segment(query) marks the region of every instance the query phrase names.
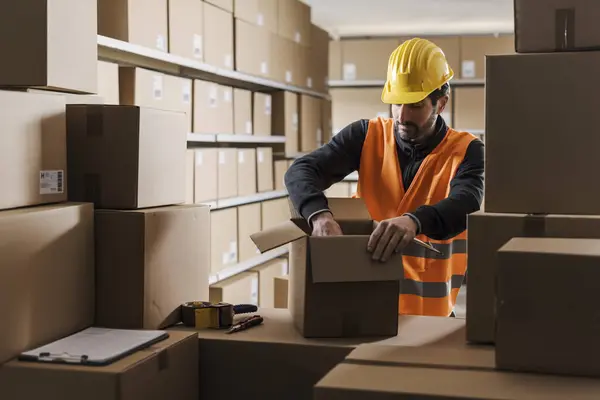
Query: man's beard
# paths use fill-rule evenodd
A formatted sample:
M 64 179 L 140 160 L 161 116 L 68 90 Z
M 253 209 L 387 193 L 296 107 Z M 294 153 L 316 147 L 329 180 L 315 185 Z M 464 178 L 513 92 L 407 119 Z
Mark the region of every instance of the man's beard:
M 396 129 L 401 139 L 408 142 L 413 142 L 421 136 L 421 130 L 415 123 L 409 122 L 402 123 L 396 122 Z

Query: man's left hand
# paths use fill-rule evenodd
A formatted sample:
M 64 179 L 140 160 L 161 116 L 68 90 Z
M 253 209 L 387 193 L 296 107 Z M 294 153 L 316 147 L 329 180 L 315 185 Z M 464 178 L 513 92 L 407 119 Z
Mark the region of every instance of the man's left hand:
M 416 237 L 417 225 L 413 219 L 408 216 L 402 216 L 381 221 L 371 235 L 368 243 L 367 250 L 373 253 L 372 258 L 383 262 L 388 260 L 394 252 L 399 252 L 404 248 Z

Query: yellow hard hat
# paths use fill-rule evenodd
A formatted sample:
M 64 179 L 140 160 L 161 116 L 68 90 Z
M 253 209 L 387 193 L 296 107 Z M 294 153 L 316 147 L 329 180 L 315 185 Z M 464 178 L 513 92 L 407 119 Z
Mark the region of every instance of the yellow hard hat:
M 421 38 L 414 38 L 404 42 L 391 54 L 388 65 L 387 78 L 381 97 L 382 101 L 387 104 L 410 104 L 419 102 L 453 78 L 454 72 L 450 67 L 442 50 L 432 42 Z

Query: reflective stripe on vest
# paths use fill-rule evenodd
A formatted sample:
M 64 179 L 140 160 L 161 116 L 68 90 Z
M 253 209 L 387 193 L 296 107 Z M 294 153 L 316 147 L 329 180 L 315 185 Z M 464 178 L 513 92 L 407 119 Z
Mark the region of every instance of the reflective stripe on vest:
M 465 132 L 460 132 L 450 129 L 443 140 L 423 161 L 408 190 L 405 193 L 397 152 L 393 119 L 379 117 L 370 121 L 360 160 L 359 179 L 356 196 L 363 199 L 373 219 L 379 221 L 399 216 L 412 211 L 423 205 L 433 205 L 449 196 L 450 184 L 464 158 L 467 148 L 475 136 Z M 410 253 L 403 253 L 404 279 L 400 284 L 401 293 L 399 301 L 399 314 L 444 316 L 448 316 L 452 311 L 468 265 L 466 261 L 467 231 L 450 240 L 439 241 L 431 239 L 423 235 L 418 235 L 419 239 L 429 242 L 442 251 L 443 256 L 416 246 L 411 246 Z

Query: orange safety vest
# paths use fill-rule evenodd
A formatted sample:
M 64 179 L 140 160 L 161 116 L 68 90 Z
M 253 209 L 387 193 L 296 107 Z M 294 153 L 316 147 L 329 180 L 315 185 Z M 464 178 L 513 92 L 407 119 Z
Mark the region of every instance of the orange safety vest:
M 369 121 L 369 126 L 361 154 L 357 192 L 354 196 L 363 199 L 373 220 L 379 221 L 400 216 L 413 211 L 419 206 L 435 204 L 449 196 L 450 184 L 464 158 L 467 148 L 475 136 L 466 132 L 460 132 L 450 129 L 442 141 L 423 161 L 409 188 L 405 193 L 397 152 L 397 147 L 394 131 L 394 123 L 392 119 L 380 117 Z M 467 230 L 452 239 L 440 241 L 431 239 L 422 234 L 417 236 L 420 240 L 428 241 L 443 252 L 443 257 L 418 246 L 412 246 L 403 253 L 404 278 L 401 282 L 401 293 L 399 301 L 399 314 L 439 316 L 449 316 L 452 311 L 467 268 L 466 246 Z

